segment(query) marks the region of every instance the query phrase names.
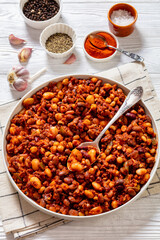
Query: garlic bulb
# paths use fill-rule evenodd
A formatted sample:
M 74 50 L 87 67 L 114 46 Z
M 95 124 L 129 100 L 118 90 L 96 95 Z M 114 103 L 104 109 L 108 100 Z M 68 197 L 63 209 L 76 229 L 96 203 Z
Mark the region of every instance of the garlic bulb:
M 9 71 L 8 76 L 8 80 L 10 84 L 10 86 L 14 89 L 18 91 L 24 91 L 28 87 L 28 83 L 30 83 L 37 79 L 38 77 L 46 71 L 46 68 L 43 68 L 35 74 L 30 78 L 30 76 L 29 71 L 22 66 L 15 66 Z
M 22 66 L 15 66 L 17 67 L 13 67 L 10 71 L 8 75 L 8 80 L 11 85 L 15 90 L 19 91 L 23 91 L 27 88 L 28 84 L 28 81 L 30 77 L 29 75 L 29 71 Z

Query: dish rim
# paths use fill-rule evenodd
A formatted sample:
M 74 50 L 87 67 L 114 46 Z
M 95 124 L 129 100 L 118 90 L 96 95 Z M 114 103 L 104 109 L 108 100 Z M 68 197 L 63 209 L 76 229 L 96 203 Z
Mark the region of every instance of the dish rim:
M 103 83 L 107 82 L 113 84 L 117 84 L 125 93 L 125 94 L 129 92 L 130 91 L 127 87 L 113 79 L 105 77 L 101 77 L 100 75 L 96 74 L 97 75 L 87 74 L 72 74 L 74 75 L 68 74 L 70 75 L 63 75 L 59 77 L 54 78 L 43 83 L 34 88 L 27 93 L 20 99 L 11 112 L 7 120 L 3 134 L 2 143 L 2 156 L 4 165 L 9 179 L 13 186 L 16 190 L 23 198 L 25 200 L 37 209 L 44 213 L 48 214 L 61 219 L 73 220 L 77 220 L 93 218 L 102 216 L 110 214 L 115 212 L 130 204 L 140 197 L 141 194 L 143 193 L 150 183 L 157 169 L 159 162 L 159 134 L 157 125 L 150 111 L 143 101 L 141 99 L 140 103 L 145 109 L 145 111 L 150 117 L 152 121 L 152 125 L 156 134 L 156 138 L 158 142 L 158 145 L 156 155 L 156 160 L 151 172 L 150 177 L 150 178 L 147 182 L 135 196 L 130 200 L 117 208 L 110 210 L 110 211 L 95 215 L 83 216 L 78 216 L 66 215 L 59 213 L 54 212 L 42 207 L 39 205 L 33 200 L 25 195 L 18 187 L 12 177 L 9 171 L 7 166 L 6 149 L 6 142 L 7 144 L 6 138 L 10 124 L 11 119 L 23 108 L 22 103 L 24 99 L 31 96 L 37 92 L 39 90 L 46 86 L 51 82 L 57 82 L 61 81 L 65 78 L 74 77 L 81 79 L 86 79 L 94 77 L 100 78 L 103 82 Z

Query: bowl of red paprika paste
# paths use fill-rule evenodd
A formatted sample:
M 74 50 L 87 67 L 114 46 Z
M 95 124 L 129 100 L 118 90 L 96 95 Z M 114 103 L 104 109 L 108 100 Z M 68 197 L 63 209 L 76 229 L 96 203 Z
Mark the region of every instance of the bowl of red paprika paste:
M 110 45 L 118 48 L 119 44 L 117 39 L 112 33 L 100 30 L 99 31 L 95 31 L 90 33 L 86 36 L 84 40 L 83 49 L 87 57 L 91 60 L 95 62 L 104 62 L 108 61 L 114 57 L 117 53 L 117 50 L 112 49 L 108 47 L 105 47 L 103 39 L 105 39 L 109 46 Z M 92 36 L 94 35 L 95 37 L 92 38 L 92 42 L 90 38 L 91 34 Z M 98 37 L 96 37 L 96 34 L 97 35 L 103 38 L 101 39 Z

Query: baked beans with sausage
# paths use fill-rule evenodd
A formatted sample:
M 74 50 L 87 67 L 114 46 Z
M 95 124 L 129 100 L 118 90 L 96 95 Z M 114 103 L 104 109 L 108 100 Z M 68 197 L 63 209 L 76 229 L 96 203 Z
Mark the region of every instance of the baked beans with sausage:
M 93 141 L 119 109 L 126 97 L 122 89 L 115 84 L 102 83 L 102 80 L 95 77 L 88 79 L 78 79 L 74 77 L 69 77 L 58 83 L 51 82 L 50 84 L 23 101 L 23 109 L 12 118 L 7 137 L 7 157 L 9 165 L 8 169 L 17 185 L 25 195 L 34 200 L 37 204 L 54 212 L 70 215 L 78 216 L 82 216 L 98 214 L 112 210 L 124 204 L 136 195 L 144 184 L 149 180 L 151 171 L 155 162 L 155 157 L 157 146 L 156 134 L 153 129 L 151 120 L 141 105 L 137 104 L 115 122 L 106 132 L 102 138 L 100 144 L 101 153 L 97 159 L 93 164 L 89 164 L 91 157 L 80 152 L 78 156 L 88 160 L 88 167 L 77 171 L 70 171 L 67 167 L 67 161 L 71 151 L 77 147 L 80 143 L 88 141 Z

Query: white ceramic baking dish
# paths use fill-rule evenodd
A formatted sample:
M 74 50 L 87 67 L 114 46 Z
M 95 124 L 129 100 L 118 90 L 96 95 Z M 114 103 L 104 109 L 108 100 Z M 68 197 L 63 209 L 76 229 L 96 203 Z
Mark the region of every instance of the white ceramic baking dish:
M 71 220 L 77 220 L 89 218 L 94 218 L 103 215 L 113 214 L 119 210 L 130 204 L 134 201 L 140 197 L 140 196 L 148 186 L 152 179 L 155 173 L 158 166 L 159 160 L 159 135 L 157 127 L 155 122 L 149 110 L 143 101 L 140 101 L 140 104 L 145 108 L 146 114 L 150 116 L 154 130 L 155 131 L 157 135 L 158 145 L 156 156 L 156 161 L 150 175 L 150 178 L 147 183 L 143 186 L 138 194 L 129 201 L 123 205 L 113 210 L 111 210 L 107 212 L 96 215 L 86 216 L 75 216 L 65 215 L 48 210 L 47 209 L 42 207 L 35 202 L 31 199 L 26 196 L 17 186 L 8 170 L 7 166 L 8 166 L 7 160 L 6 143 L 6 138 L 10 124 L 10 122 L 14 115 L 18 113 L 22 108 L 22 103 L 24 99 L 30 97 L 39 90 L 47 85 L 52 81 L 57 82 L 62 80 L 65 78 L 69 78 L 70 76 L 66 75 L 68 76 L 62 76 L 46 82 L 33 89 L 26 94 L 17 104 L 11 113 L 9 117 L 4 131 L 3 140 L 2 153 L 5 167 L 9 178 L 12 184 L 22 197 L 33 206 L 43 212 L 50 215 L 60 218 Z M 73 77 L 85 79 L 92 77 L 97 77 L 103 80 L 103 82 L 107 82 L 111 84 L 115 84 L 115 83 L 121 88 L 122 88 L 125 94 L 128 94 L 129 90 L 128 88 L 127 88 L 123 85 L 113 80 L 98 76 L 92 75 L 72 75 Z

